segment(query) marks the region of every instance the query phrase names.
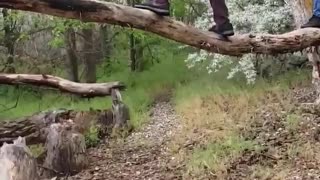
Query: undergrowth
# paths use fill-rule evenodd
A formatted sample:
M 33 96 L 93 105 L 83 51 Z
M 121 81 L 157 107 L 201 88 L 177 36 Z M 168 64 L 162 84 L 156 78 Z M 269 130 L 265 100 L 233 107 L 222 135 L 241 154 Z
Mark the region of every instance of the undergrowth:
M 122 56 L 113 57 L 120 61 L 119 62 L 115 62 L 108 66 L 109 71 L 106 71 L 103 63 L 99 68 L 97 78 L 98 76 L 98 82 L 121 81 L 125 83 L 127 88 L 122 94 L 124 102 L 129 106 L 131 118 L 131 124 L 136 128 L 140 127 L 147 118 L 149 106 L 162 94 L 165 96 L 168 89 L 172 89 L 182 83 L 193 80 L 193 73 L 189 71 L 185 65 L 184 60 L 186 56 L 186 51 L 174 50 L 172 51 L 167 51 L 158 55 L 160 61 L 142 72 L 131 72 L 126 64 L 127 64 L 127 59 L 122 59 L 121 61 Z M 54 90 L 44 89 L 39 87 L 23 86 L 15 87 L 4 86 L 0 87 L 0 120 L 17 118 L 23 116 L 27 116 L 40 111 L 63 108 L 79 110 L 102 109 L 111 108 L 111 101 L 109 97 L 100 98 L 100 97 L 89 99 L 82 99 L 69 94 L 64 94 Z M 60 76 L 63 76 L 63 74 L 56 73 Z
M 213 76 L 210 82 L 208 77 L 203 77 L 184 85 L 179 86 L 175 92 L 175 97 L 176 111 L 182 118 L 182 131 L 175 136 L 170 148 L 180 161 L 186 162 L 187 171 L 184 175 L 186 179 L 192 178 L 207 178 L 205 174 L 214 179 L 218 178 L 222 179 L 226 178 L 226 172 L 231 162 L 239 156 L 246 150 L 260 149 L 255 142 L 245 140 L 241 136 L 240 131 L 244 131 L 252 121 L 252 117 L 257 109 L 276 98 L 280 103 L 284 94 L 297 85 L 308 85 L 311 81 L 308 72 L 300 71 L 294 71 L 275 78 L 271 82 L 261 79 L 254 85 L 246 85 L 240 76 L 238 79 L 221 81 L 219 76 Z M 287 123 L 290 127 L 294 130 L 298 123 L 294 117 L 289 117 Z M 190 148 L 181 148 L 191 145 Z M 185 145 L 187 141 L 190 145 Z

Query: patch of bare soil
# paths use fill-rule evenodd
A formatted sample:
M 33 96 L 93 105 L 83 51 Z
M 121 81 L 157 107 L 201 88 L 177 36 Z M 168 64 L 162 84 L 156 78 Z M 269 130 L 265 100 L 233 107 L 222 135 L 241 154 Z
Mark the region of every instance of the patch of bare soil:
M 307 104 L 316 100 L 316 94 L 311 88 L 295 89 L 285 97 L 289 99 L 290 104 L 285 104 L 277 102 L 262 107 L 257 110 L 250 127 L 242 131 L 243 136 L 249 140 L 257 142 L 260 146 L 258 150 L 248 151 L 243 152 L 242 156 L 233 160 L 228 170 L 228 179 L 284 179 L 297 180 L 320 179 L 320 156 L 319 152 L 320 146 L 320 106 L 311 104 Z
M 179 129 L 179 118 L 175 113 L 170 103 L 166 102 L 159 102 L 152 107 L 151 121 L 138 131 L 133 133 L 121 142 L 109 142 L 98 147 L 89 149 L 88 153 L 89 163 L 89 168 L 76 175 L 67 179 L 72 180 L 119 180 L 127 180 L 162 179 L 166 180 L 177 179 L 181 179 L 181 172 L 183 166 L 174 162 L 172 156 L 168 152 L 167 143 L 173 133 Z

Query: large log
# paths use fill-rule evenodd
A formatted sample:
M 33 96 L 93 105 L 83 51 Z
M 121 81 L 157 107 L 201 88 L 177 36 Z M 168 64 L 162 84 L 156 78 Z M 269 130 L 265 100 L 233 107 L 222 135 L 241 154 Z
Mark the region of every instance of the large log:
M 0 146 L 4 143 L 11 143 L 16 139 L 19 137 L 23 137 L 26 139 L 26 143 L 29 145 L 41 143 L 45 142 L 46 136 L 46 128 L 51 124 L 57 121 L 57 115 L 62 112 L 58 111 L 53 111 L 51 112 L 45 112 L 37 113 L 28 117 L 24 117 L 17 119 L 19 120 L 11 121 L 0 121 Z
M 109 2 L 105 2 L 93 0 L 5 0 L 0 0 L 0 7 L 34 12 L 68 18 L 77 19 L 88 22 L 96 22 L 114 24 L 127 27 L 131 27 L 151 32 L 159 35 L 188 45 L 207 50 L 211 52 L 235 56 L 239 56 L 245 53 L 272 54 L 276 54 L 300 51 L 311 46 L 318 46 L 320 43 L 320 29 L 310 28 L 302 29 L 279 35 L 261 34 L 254 35 L 254 34 L 237 35 L 231 38 L 231 42 L 220 41 L 216 34 L 202 31 L 193 27 L 167 17 L 162 17 L 146 10 L 142 10 Z
M 13 144 L 6 144 L 0 148 L 0 179 L 3 180 L 38 180 L 39 178 L 37 171 L 37 162 L 32 156 L 27 146 L 26 145 L 24 138 L 19 137 L 17 140 L 15 140 Z
M 120 82 L 98 83 L 78 83 L 74 82 L 58 77 L 49 75 L 27 74 L 6 74 L 0 73 L 0 84 L 6 84 L 10 85 L 21 84 L 29 84 L 39 86 L 45 86 L 58 89 L 63 92 L 68 92 L 74 94 L 80 95 L 82 97 L 108 96 L 110 95 L 113 88 L 119 89 L 123 89 L 125 85 Z
M 113 124 L 112 114 L 111 110 L 107 110 L 99 111 L 101 110 L 87 111 L 58 110 L 53 110 L 55 111 L 50 111 L 37 113 L 28 117 L 24 117 L 17 120 L 5 121 L 0 121 L 0 146 L 4 143 L 11 143 L 20 136 L 25 138 L 27 145 L 37 144 L 45 142 L 48 134 L 50 125 L 56 123 L 63 123 L 71 119 L 74 123 L 74 129 L 79 132 L 85 134 L 88 129 L 89 129 L 91 124 L 96 122 L 97 127 L 99 128 L 99 132 L 102 137 L 109 134 L 110 128 Z

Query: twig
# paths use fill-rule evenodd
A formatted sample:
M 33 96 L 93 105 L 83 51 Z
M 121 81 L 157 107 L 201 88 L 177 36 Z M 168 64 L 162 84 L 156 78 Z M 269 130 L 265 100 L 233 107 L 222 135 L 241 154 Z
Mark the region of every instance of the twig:
M 18 96 L 17 98 L 14 106 L 8 108 L 1 111 L 0 112 L 1 113 L 7 111 L 8 111 L 17 107 L 19 100 L 21 95 L 19 87 L 18 86 L 19 91 Z M 1 105 L 5 107 L 7 106 Z
M 63 173 L 48 167 L 41 165 L 39 165 L 37 166 L 46 170 L 54 172 L 54 173 L 62 176 L 66 175 Z

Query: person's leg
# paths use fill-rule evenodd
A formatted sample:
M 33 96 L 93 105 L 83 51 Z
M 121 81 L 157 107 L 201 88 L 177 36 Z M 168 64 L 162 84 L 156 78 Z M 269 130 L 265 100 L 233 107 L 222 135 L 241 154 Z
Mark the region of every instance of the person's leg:
M 320 28 L 320 0 L 314 0 L 313 3 L 313 15 L 309 20 L 307 23 L 302 25 L 301 28 L 306 28 L 311 27 Z
M 228 10 L 228 9 L 226 5 L 225 0 L 210 0 L 210 3 L 213 10 L 214 20 L 215 22 L 218 26 L 223 24 L 227 22 L 229 22 L 228 15 L 229 17 Z
M 165 16 L 169 16 L 170 9 L 170 5 L 168 1 L 169 0 L 147 0 L 147 1 L 141 4 L 138 4 L 134 6 L 134 7 L 142 9 L 146 9 L 154 12 L 159 15 Z
M 209 31 L 213 31 L 213 32 L 227 36 L 231 36 L 234 35 L 233 27 L 228 17 L 229 15 L 227 6 L 225 0 L 210 0 L 210 3 L 212 7 L 214 16 L 213 15 L 216 25 L 209 29 Z
M 320 0 L 314 0 L 313 5 L 313 15 L 320 18 Z

